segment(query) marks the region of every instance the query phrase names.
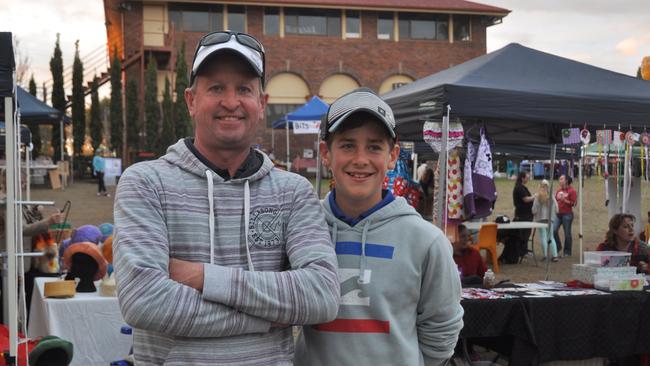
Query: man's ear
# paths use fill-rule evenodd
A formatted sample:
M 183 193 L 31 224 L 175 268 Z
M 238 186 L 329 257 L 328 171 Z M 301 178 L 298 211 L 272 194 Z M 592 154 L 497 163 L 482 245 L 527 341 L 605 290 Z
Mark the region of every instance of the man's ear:
M 331 162 L 331 153 L 328 147 L 326 142 L 321 140 L 319 143 L 320 154 L 322 163 L 326 168 L 330 168 Z
M 191 117 L 194 117 L 194 101 L 195 97 L 193 92 L 190 88 L 186 88 L 184 92 L 184 96 L 188 110 L 189 113 Z
M 391 150 L 389 156 L 390 154 L 390 160 L 388 166 L 389 170 L 391 170 L 395 169 L 397 160 L 399 156 L 400 151 L 400 147 L 399 144 L 395 143 L 395 144 Z

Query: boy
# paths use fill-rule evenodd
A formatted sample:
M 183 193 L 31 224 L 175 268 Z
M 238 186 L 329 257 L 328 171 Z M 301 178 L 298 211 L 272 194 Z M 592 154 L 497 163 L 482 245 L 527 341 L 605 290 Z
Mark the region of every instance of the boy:
M 361 88 L 342 96 L 331 105 L 322 124 L 320 148 L 323 162 L 332 172 L 336 183 L 335 188 L 322 202 L 336 248 L 341 286 L 341 301 L 337 318 L 331 322 L 304 328 L 296 350 L 295 365 L 444 365 L 452 355 L 462 324 L 463 311 L 460 302 L 461 289 L 457 268 L 453 261 L 450 243 L 439 229 L 422 219 L 403 198 L 394 196 L 382 187 L 386 171 L 394 168 L 399 154 L 395 139 L 395 123 L 391 108 L 369 89 Z
M 457 227 L 458 233 L 457 239 L 453 244 L 453 256 L 454 262 L 458 265 L 463 277 L 463 284 L 481 284 L 485 273 L 487 271 L 487 267 L 480 254 L 477 250 L 469 245 L 469 238 L 467 228 L 462 224 Z

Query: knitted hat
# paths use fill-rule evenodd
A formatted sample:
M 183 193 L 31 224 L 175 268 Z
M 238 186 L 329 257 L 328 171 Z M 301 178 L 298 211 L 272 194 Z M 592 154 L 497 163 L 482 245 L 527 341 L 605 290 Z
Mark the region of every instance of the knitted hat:
M 84 225 L 76 229 L 75 229 L 71 237 L 71 244 L 82 242 L 90 242 L 95 244 L 99 244 L 103 235 L 99 228 L 93 225 Z
M 72 258 L 74 255 L 79 253 L 88 255 L 94 259 L 98 266 L 98 268 L 94 278 L 94 280 L 100 280 L 105 276 L 107 268 L 107 264 L 106 260 L 102 255 L 97 245 L 93 243 L 89 242 L 83 242 L 79 243 L 73 243 L 65 250 L 64 255 L 64 265 L 67 269 L 71 269 L 72 263 Z
M 98 226 L 98 227 L 102 235 L 105 237 L 111 236 L 113 233 L 113 224 L 109 223 L 103 223 Z
M 55 366 L 65 366 L 69 365 L 73 357 L 73 344 L 70 342 L 55 336 L 47 336 L 42 338 L 39 342 L 29 354 L 29 365 L 32 366 L 48 365 Z
M 109 264 L 113 262 L 112 244 L 113 238 L 114 237 L 110 236 L 104 241 L 102 248 L 102 252 L 103 256 Z

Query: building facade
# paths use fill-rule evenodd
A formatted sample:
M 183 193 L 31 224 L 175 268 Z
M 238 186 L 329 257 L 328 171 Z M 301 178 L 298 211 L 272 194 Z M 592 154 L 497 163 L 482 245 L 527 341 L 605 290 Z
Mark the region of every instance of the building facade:
M 165 76 L 174 79 L 173 71 L 180 46 L 185 43 L 188 69 L 198 40 L 207 32 L 227 29 L 249 33 L 259 39 L 266 49 L 266 90 L 269 95 L 269 106 L 267 112 L 267 128 L 260 131 L 258 142 L 268 152 L 272 147 L 277 158 L 286 156 L 284 131 L 271 131 L 271 123 L 302 105 L 315 94 L 328 103 L 346 92 L 363 85 L 382 93 L 486 53 L 486 28 L 497 24 L 510 12 L 506 9 L 460 0 L 339 0 L 175 1 L 138 1 L 104 0 L 108 44 L 111 54 L 115 51 L 122 60 L 126 79 L 136 78 L 143 99 L 144 70 L 149 56 L 157 58 L 159 91 L 163 90 Z M 314 149 L 315 135 L 291 135 L 291 156 L 302 155 L 305 149 Z

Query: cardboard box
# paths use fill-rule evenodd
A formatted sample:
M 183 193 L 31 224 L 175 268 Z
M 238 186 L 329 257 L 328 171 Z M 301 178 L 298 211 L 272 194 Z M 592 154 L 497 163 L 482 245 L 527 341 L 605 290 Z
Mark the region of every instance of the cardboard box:
M 614 251 L 595 251 L 591 252 L 587 251 L 589 252 L 584 252 L 584 263 L 588 265 L 598 266 L 603 267 L 620 267 L 629 266 L 630 261 L 631 257 L 631 253 Z

